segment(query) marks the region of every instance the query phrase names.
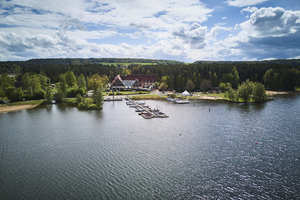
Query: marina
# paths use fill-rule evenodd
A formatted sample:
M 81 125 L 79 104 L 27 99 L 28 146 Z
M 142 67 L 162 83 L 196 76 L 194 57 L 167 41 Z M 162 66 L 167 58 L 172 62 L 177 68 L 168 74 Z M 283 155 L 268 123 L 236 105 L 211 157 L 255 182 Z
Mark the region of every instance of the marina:
M 144 103 L 146 102 L 140 102 L 134 101 L 128 98 L 125 98 L 126 102 L 126 106 L 127 105 L 131 108 L 135 108 L 135 111 L 141 116 L 145 119 L 160 118 L 168 118 L 169 116 L 162 112 L 158 109 L 153 109 L 149 106 Z
M 104 101 L 121 101 L 124 99 L 121 97 L 106 97 L 105 96 Z

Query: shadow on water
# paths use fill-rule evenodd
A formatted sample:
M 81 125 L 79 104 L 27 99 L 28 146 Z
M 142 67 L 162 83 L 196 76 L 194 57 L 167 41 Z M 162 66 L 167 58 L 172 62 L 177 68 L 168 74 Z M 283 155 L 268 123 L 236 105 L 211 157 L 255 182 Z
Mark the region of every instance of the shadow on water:
M 260 111 L 264 109 L 266 107 L 267 103 L 268 102 L 263 102 L 265 103 L 226 103 L 227 105 L 228 110 L 230 111 L 234 109 L 236 109 L 240 111 L 247 112 L 247 113 L 253 111 Z
M 100 111 L 96 110 L 80 110 L 77 108 L 73 106 L 71 106 L 64 104 L 55 104 L 56 107 L 59 112 L 64 112 L 73 111 L 74 109 L 80 113 L 87 113 L 92 115 L 96 117 L 96 119 L 101 119 L 103 116 L 103 112 L 101 109 Z
M 88 111 L 92 113 L 90 114 L 93 114 L 93 117 L 94 115 L 96 119 L 102 119 L 103 117 L 103 111 Z

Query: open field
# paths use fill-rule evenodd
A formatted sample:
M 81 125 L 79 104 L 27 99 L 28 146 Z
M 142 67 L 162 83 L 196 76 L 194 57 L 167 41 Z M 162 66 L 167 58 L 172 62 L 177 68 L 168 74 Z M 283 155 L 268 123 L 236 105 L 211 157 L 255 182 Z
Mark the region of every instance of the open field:
M 157 63 L 137 63 L 139 62 L 135 63 L 121 63 L 123 62 L 118 63 L 114 63 L 104 62 L 99 63 L 105 65 L 118 66 L 122 66 L 137 65 L 157 65 Z

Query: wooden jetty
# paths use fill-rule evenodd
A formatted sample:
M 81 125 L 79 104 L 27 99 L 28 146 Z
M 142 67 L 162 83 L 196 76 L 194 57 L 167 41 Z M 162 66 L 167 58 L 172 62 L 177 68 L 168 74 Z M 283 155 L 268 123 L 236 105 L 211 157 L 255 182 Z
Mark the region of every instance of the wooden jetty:
M 134 108 L 135 108 L 135 111 L 141 116 L 146 119 L 157 118 L 167 118 L 168 116 L 164 113 L 160 111 L 157 109 L 153 109 L 149 106 L 147 105 L 143 102 L 137 102 L 130 99 L 126 99 L 127 101 L 126 103 L 129 107 Z
M 124 100 L 120 97 L 106 97 L 105 96 L 104 101 L 108 101 L 106 102 L 111 101 L 120 101 Z

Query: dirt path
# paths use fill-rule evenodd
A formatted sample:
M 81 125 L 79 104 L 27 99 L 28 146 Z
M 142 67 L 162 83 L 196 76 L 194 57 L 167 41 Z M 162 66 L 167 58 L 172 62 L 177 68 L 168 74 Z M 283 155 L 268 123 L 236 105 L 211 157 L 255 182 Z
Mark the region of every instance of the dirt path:
M 0 106 L 0 113 L 9 112 L 21 110 L 30 109 L 37 107 L 39 105 L 17 105 L 13 106 Z
M 285 95 L 290 94 L 290 92 L 284 91 L 274 91 L 266 90 L 266 94 L 269 96 L 280 95 Z

